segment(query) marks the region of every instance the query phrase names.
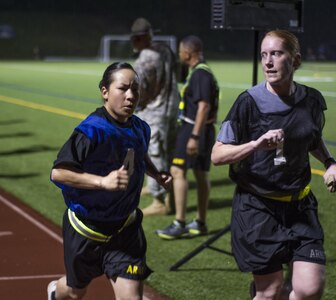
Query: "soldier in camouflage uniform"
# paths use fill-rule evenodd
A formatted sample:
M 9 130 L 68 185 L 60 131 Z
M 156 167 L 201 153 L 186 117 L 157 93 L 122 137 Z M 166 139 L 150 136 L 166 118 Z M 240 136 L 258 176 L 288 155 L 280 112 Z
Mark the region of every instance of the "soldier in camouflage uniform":
M 150 125 L 151 129 L 151 138 L 149 148 L 149 155 L 155 165 L 159 171 L 168 171 L 171 158 L 169 145 L 174 145 L 174 135 L 179 101 L 179 97 L 175 72 L 175 56 L 169 46 L 163 43 L 152 43 L 152 28 L 150 23 L 144 18 L 138 18 L 133 24 L 131 30 L 131 40 L 133 45 L 134 51 L 139 53 L 139 57 L 136 60 L 134 66 L 140 78 L 141 86 L 141 93 L 140 100 L 136 114 Z M 143 210 L 144 216 L 155 215 L 166 215 L 170 212 L 169 198 L 166 191 L 154 180 L 149 177 L 147 179 L 147 186 L 143 189 L 153 196 L 153 202 Z

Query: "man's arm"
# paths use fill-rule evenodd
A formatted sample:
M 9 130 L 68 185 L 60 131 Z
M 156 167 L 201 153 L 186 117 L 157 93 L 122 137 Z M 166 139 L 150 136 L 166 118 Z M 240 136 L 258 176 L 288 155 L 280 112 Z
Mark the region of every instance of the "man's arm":
M 191 135 L 187 144 L 187 148 L 186 151 L 188 155 L 196 155 L 198 154 L 199 146 L 199 138 L 201 131 L 205 124 L 207 120 L 210 109 L 210 107 L 209 103 L 203 100 L 202 100 L 198 102 L 198 107 L 196 115 L 195 122 L 192 132 L 192 135 Z

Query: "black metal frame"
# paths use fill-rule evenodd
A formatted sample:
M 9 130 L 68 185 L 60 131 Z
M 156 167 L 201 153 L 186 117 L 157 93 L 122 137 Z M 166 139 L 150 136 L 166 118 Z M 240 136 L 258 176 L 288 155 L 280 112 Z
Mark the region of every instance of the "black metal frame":
M 230 252 L 211 246 L 212 243 L 225 234 L 230 231 L 230 225 L 227 225 L 227 226 L 220 230 L 210 238 L 198 247 L 188 254 L 181 259 L 173 265 L 170 267 L 170 271 L 177 271 L 177 269 L 206 248 L 220 252 L 228 255 L 232 255 Z

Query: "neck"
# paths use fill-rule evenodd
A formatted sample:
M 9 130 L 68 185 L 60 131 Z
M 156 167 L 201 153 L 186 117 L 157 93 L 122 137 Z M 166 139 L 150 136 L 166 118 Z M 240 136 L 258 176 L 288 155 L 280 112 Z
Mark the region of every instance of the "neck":
M 268 82 L 267 81 L 266 86 L 267 90 L 276 95 L 286 97 L 291 95 L 295 93 L 296 87 L 294 82 L 292 81 L 287 85 L 272 85 Z
M 188 63 L 188 65 L 192 68 L 196 66 L 200 61 L 200 60 L 197 56 L 197 59 L 195 56 L 193 59 L 192 57 Z

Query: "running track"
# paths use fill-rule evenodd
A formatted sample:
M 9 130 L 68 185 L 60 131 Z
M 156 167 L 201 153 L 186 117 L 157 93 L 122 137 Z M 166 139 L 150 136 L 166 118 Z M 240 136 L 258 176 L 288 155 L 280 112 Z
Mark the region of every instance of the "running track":
M 61 229 L 47 220 L 32 209 L 26 206 L 16 198 L 0 189 L 0 288 L 2 300 L 16 300 L 20 299 L 39 300 L 47 300 L 47 295 L 46 290 L 47 286 L 50 281 L 58 278 L 64 274 Z M 114 297 L 111 286 L 104 276 L 102 276 L 93 281 L 84 300 L 113 300 Z M 167 298 L 158 294 L 152 289 L 145 285 L 144 300 L 167 300 Z

